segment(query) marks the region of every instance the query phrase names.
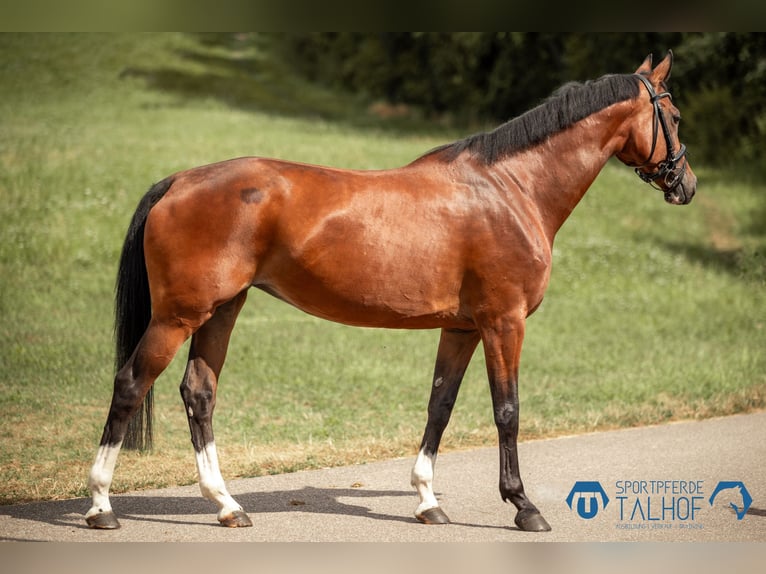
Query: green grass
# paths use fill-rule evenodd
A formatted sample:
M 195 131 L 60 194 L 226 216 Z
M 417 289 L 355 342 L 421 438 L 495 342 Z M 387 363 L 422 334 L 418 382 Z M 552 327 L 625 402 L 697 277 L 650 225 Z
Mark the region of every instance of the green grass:
M 162 35 L 0 35 L 0 441 L 0 502 L 81 496 L 108 408 L 112 376 L 112 289 L 122 238 L 136 203 L 151 183 L 179 169 L 242 155 L 264 155 L 351 168 L 398 167 L 458 134 L 424 127 L 419 117 L 382 122 L 355 96 L 327 92 L 297 80 L 268 55 L 268 44 L 174 34 Z M 746 173 L 741 177 L 695 165 L 700 181 L 698 197 L 688 208 L 670 207 L 622 165 L 609 165 L 557 237 L 551 283 L 545 302 L 529 322 L 521 369 L 522 437 L 533 438 L 750 411 L 766 406 L 766 210 L 763 181 Z M 216 434 L 225 477 L 252 475 L 415 454 L 422 431 L 438 332 L 354 329 L 310 317 L 254 290 L 236 326 L 219 393 Z M 155 454 L 123 453 L 115 479 L 115 491 L 195 481 L 197 477 L 178 390 L 186 355 L 184 350 L 157 383 L 157 445 Z M 470 367 L 443 445 L 448 449 L 495 443 L 483 357 L 479 351 Z

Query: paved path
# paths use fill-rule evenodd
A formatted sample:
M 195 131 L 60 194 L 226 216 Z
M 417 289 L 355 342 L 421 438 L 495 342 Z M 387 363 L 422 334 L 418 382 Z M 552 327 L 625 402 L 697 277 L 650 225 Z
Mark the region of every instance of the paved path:
M 90 502 L 84 499 L 0 507 L 0 540 L 50 541 L 384 541 L 766 541 L 766 412 L 715 419 L 527 442 L 520 445 L 521 466 L 527 492 L 554 529 L 548 533 L 523 533 L 513 527 L 513 508 L 501 502 L 497 489 L 497 456 L 495 448 L 441 454 L 436 467 L 435 490 L 453 525 L 431 526 L 419 525 L 411 515 L 418 501 L 408 482 L 414 457 L 355 466 L 229 481 L 230 491 L 252 517 L 255 527 L 231 530 L 217 526 L 214 506 L 200 497 L 197 486 L 148 491 L 113 496 L 113 505 L 123 526 L 119 531 L 94 531 L 87 528 L 82 517 Z M 599 504 L 597 515 L 588 521 L 577 515 L 577 495 L 570 510 L 565 501 L 576 481 L 599 481 L 609 500 L 606 508 Z M 742 508 L 742 500 L 733 488 L 720 493 L 711 507 L 708 501 L 719 481 L 742 481 L 752 497 L 752 505 L 740 521 L 728 501 Z M 640 493 L 618 491 L 617 481 L 630 481 Z M 667 484 L 667 493 L 658 490 L 656 481 L 686 481 Z M 697 495 L 685 492 L 693 481 L 701 489 Z

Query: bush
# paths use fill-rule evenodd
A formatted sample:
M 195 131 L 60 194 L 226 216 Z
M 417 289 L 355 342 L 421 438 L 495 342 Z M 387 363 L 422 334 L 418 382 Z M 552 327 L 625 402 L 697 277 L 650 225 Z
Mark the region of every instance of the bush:
M 720 164 L 764 160 L 764 141 L 766 134 L 766 35 L 755 33 L 637 33 L 633 34 L 515 33 L 490 32 L 472 33 L 405 33 L 301 33 L 274 37 L 287 60 L 307 78 L 337 88 L 358 92 L 372 101 L 384 99 L 392 103 L 420 107 L 426 115 L 454 117 L 462 124 L 504 121 L 535 106 L 556 87 L 572 79 L 583 80 L 609 73 L 633 71 L 649 52 L 659 57 L 672 47 L 677 56 L 673 78 L 681 81 L 672 86 L 675 99 L 684 116 L 683 136 L 693 156 Z

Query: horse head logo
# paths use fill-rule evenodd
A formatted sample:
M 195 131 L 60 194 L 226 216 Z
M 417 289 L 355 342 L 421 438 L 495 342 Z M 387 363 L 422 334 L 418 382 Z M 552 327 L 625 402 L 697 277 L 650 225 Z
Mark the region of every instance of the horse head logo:
M 720 492 L 732 489 L 736 492 L 730 494 L 737 494 L 741 497 L 742 503 L 741 507 L 732 502 L 729 502 L 729 506 L 735 511 L 738 520 L 742 520 L 750 507 L 752 503 L 752 498 L 749 492 L 741 481 L 722 481 L 718 483 L 709 500 L 710 506 L 713 506 L 715 499 Z
M 604 509 L 608 504 L 609 500 L 601 484 L 597 481 L 577 481 L 571 490 L 566 500 L 568 506 L 572 510 L 572 503 L 576 494 L 581 494 L 577 501 L 577 512 L 580 517 L 584 519 L 591 519 L 596 516 L 599 510 L 599 505 L 596 495 L 600 495 Z M 588 503 L 586 508 L 586 502 Z

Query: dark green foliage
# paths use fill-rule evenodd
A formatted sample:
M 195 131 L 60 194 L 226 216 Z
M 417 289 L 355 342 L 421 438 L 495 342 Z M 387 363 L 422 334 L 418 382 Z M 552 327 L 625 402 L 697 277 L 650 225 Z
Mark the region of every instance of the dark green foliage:
M 683 96 L 685 118 L 683 131 L 688 139 L 700 143 L 696 147 L 701 159 L 725 164 L 734 161 L 763 161 L 766 157 L 766 98 L 766 35 L 762 33 L 733 33 L 689 34 L 679 49 L 678 77 L 683 77 L 686 87 Z
M 558 86 L 570 80 L 587 80 L 609 73 L 629 73 L 651 52 L 656 60 L 672 48 L 677 56 L 671 86 L 676 101 L 684 113 L 683 135 L 694 158 L 722 165 L 764 159 L 766 152 L 760 143 L 766 138 L 766 35 L 759 33 L 523 33 L 494 32 L 468 33 L 400 33 L 305 33 L 275 36 L 275 40 L 294 67 L 312 81 L 364 94 L 368 99 L 408 104 L 430 114 L 462 123 L 505 121 L 535 106 Z

